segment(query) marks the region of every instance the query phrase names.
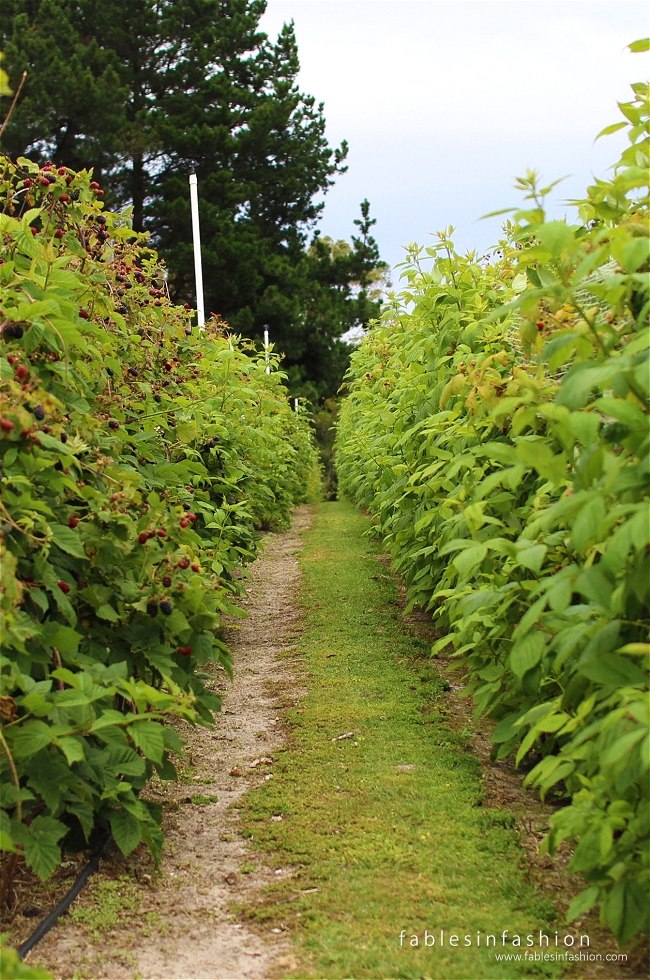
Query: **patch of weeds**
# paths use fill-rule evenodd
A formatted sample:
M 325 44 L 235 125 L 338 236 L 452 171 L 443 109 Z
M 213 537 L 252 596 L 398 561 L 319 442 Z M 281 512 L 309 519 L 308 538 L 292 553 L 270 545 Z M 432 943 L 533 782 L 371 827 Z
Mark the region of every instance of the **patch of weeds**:
M 251 862 L 245 862 L 240 868 L 240 874 L 250 874 L 256 870 L 256 865 Z
M 121 876 L 116 879 L 107 879 L 96 882 L 88 898 L 88 902 L 82 906 L 73 908 L 69 914 L 70 918 L 82 926 L 94 940 L 99 940 L 111 929 L 118 925 L 121 920 L 133 918 L 139 914 L 140 896 L 135 882 L 129 876 Z
M 494 827 L 502 827 L 508 829 L 514 828 L 517 821 L 517 815 L 508 811 L 501 811 L 489 809 L 482 810 L 480 821 L 483 826 L 487 829 Z
M 207 804 L 214 803 L 218 802 L 218 797 L 215 795 L 209 795 L 197 794 L 191 797 L 191 804 Z

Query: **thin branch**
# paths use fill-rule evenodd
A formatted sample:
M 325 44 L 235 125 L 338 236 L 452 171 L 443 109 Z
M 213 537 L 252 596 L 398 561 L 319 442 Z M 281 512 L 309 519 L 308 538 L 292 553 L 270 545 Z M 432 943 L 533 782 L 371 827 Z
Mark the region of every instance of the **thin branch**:
M 21 92 L 27 76 L 27 71 L 25 70 L 22 75 L 21 80 L 15 94 L 7 115 L 0 129 L 0 138 L 1 138 L 13 112 Z

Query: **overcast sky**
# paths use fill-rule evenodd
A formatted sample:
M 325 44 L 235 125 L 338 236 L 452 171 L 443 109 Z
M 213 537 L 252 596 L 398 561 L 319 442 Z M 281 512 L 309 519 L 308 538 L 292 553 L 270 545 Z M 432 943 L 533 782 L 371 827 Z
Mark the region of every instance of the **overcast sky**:
M 648 34 L 648 4 L 634 0 L 515 0 L 270 0 L 260 27 L 274 37 L 284 22 L 294 20 L 301 64 L 299 85 L 324 103 L 330 145 L 349 140 L 348 170 L 328 193 L 321 233 L 349 239 L 361 199 L 369 198 L 382 257 L 392 265 L 403 260 L 403 246 L 410 242 L 431 243 L 431 234 L 450 223 L 457 227 L 456 242 L 463 249 L 485 249 L 497 240 L 502 219 L 477 220 L 486 212 L 520 203 L 513 180 L 528 168 L 540 170 L 545 180 L 571 175 L 555 192 L 556 213 L 565 213 L 563 199 L 581 196 L 593 173 L 602 177 L 624 143 L 620 134 L 593 142 L 601 128 L 621 118 L 615 102 L 630 99 L 629 83 L 648 78 L 648 56 L 626 52 L 626 44 Z

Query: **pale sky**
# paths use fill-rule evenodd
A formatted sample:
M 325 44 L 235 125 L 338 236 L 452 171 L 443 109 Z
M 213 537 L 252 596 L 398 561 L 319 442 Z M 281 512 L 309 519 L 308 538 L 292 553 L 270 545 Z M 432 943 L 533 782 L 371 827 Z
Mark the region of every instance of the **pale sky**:
M 382 257 L 392 265 L 403 260 L 403 246 L 413 241 L 430 245 L 432 233 L 450 224 L 457 226 L 456 241 L 459 248 L 484 250 L 497 240 L 502 219 L 477 220 L 485 213 L 520 203 L 513 181 L 529 167 L 540 171 L 545 181 L 571 175 L 554 193 L 556 215 L 568 211 L 561 201 L 581 195 L 594 174 L 603 177 L 625 142 L 620 134 L 593 141 L 603 127 L 622 118 L 615 102 L 630 99 L 629 83 L 648 79 L 648 55 L 626 52 L 626 44 L 649 34 L 647 3 L 634 0 L 386 0 L 270 0 L 260 28 L 275 37 L 284 22 L 294 19 L 301 65 L 300 88 L 324 103 L 330 145 L 349 141 L 348 170 L 328 192 L 321 233 L 349 240 L 362 198 L 369 198 Z

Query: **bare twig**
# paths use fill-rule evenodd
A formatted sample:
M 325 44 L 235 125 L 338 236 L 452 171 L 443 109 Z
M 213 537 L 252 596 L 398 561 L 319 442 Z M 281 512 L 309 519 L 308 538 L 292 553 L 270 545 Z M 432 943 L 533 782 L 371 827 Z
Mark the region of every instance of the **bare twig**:
M 1 138 L 13 112 L 27 76 L 27 71 L 25 70 L 22 75 L 21 80 L 15 94 L 11 105 L 3 123 L 0 129 L 0 138 Z

